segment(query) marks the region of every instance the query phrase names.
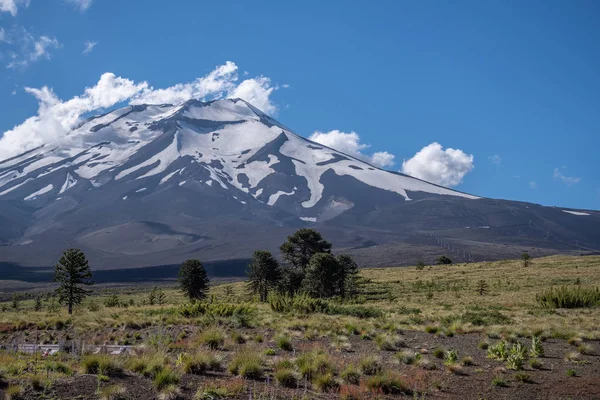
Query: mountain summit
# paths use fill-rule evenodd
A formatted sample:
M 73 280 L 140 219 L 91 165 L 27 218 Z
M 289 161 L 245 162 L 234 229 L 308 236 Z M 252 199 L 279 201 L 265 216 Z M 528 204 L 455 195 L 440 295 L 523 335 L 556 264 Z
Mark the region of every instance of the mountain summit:
M 88 252 L 95 267 L 108 268 L 171 264 L 192 256 L 212 260 L 249 257 L 253 248 L 275 249 L 288 233 L 301 226 L 314 225 L 337 236 L 336 243 L 376 264 L 390 262 L 405 254 L 410 262 L 414 257 L 442 252 L 443 243 L 462 260 L 485 257 L 481 252 L 503 240 L 507 251 L 519 252 L 523 246 L 535 246 L 542 252 L 600 249 L 599 213 L 558 209 L 523 203 L 483 199 L 400 174 L 386 171 L 343 153 L 303 138 L 240 98 L 207 102 L 193 100 L 177 105 L 142 105 L 126 107 L 88 119 L 62 139 L 0 162 L 0 261 L 18 262 L 27 265 L 50 265 L 64 247 L 77 246 Z M 505 252 L 495 251 L 491 258 Z

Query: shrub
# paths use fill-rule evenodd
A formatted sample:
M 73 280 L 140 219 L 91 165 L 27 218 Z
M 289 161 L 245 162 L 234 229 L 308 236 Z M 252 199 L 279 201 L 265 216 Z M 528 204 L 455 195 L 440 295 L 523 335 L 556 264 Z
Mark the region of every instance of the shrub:
M 350 364 L 346 366 L 346 367 L 342 372 L 340 376 L 346 383 L 355 385 L 359 384 L 360 379 L 361 375 L 362 375 L 360 370 L 355 366 L 352 364 Z
M 186 318 L 190 318 L 203 316 L 222 317 L 229 317 L 252 316 L 256 313 L 256 307 L 249 303 L 236 304 L 220 302 L 197 302 L 182 305 L 178 308 L 178 313 Z
M 572 369 L 567 369 L 566 374 L 569 377 L 576 377 L 577 375 L 576 371 Z
M 232 359 L 228 367 L 230 373 L 236 375 L 249 379 L 253 379 L 257 380 L 262 379 L 264 372 L 264 360 L 259 353 L 249 351 L 248 349 L 235 354 Z
M 506 341 L 502 340 L 495 345 L 489 346 L 487 350 L 487 358 L 495 359 L 500 360 L 506 360 L 508 357 L 508 351 L 506 345 Z
M 276 343 L 277 347 L 282 350 L 287 351 L 291 351 L 294 349 L 290 340 L 287 336 L 282 335 L 277 338 Z
M 407 350 L 395 354 L 396 357 L 400 362 L 405 364 L 408 365 L 414 364 L 416 360 L 415 354 L 413 351 Z
M 215 328 L 211 328 L 203 332 L 200 337 L 200 342 L 205 345 L 212 349 L 218 349 L 222 348 L 224 344 L 225 338 L 224 334 L 219 330 Z
M 399 376 L 389 373 L 384 374 L 380 374 L 369 377 L 366 383 L 367 388 L 371 391 L 378 393 L 389 394 L 411 394 L 412 392 Z
M 472 357 L 468 356 L 464 356 L 461 361 L 460 364 L 464 366 L 469 366 L 473 365 L 473 361 Z
M 592 307 L 600 303 L 600 287 L 591 288 L 587 288 L 579 286 L 563 286 L 558 288 L 550 288 L 536 295 L 536 300 L 542 307 L 549 308 L 577 308 Z
M 182 366 L 183 372 L 187 374 L 192 374 L 201 375 L 205 374 L 210 371 L 218 371 L 222 369 L 221 361 L 220 357 L 213 354 L 199 353 L 188 357 L 183 361 Z
M 378 358 L 372 356 L 361 359 L 360 363 L 360 367 L 363 374 L 371 376 L 377 374 L 381 372 L 382 368 L 381 364 Z
M 425 332 L 432 334 L 433 334 L 437 333 L 439 329 L 438 326 L 434 325 L 427 325 L 425 328 Z
M 379 317 L 383 315 L 382 311 L 375 308 L 352 305 L 342 305 L 334 304 L 326 300 L 318 298 L 313 298 L 305 294 L 301 294 L 292 296 L 273 293 L 269 295 L 268 301 L 272 311 L 284 313 L 295 312 L 305 314 L 320 313 L 334 315 L 342 315 L 353 316 L 359 318 L 366 318 Z
M 530 375 L 525 373 L 515 373 L 514 377 L 516 381 L 523 383 L 533 383 L 533 381 Z
M 308 352 L 303 354 L 296 359 L 296 365 L 298 366 L 299 370 L 303 377 L 309 380 L 316 376 L 334 372 L 334 368 L 332 363 L 326 354 L 318 352 Z
M 445 350 L 442 348 L 438 347 L 433 350 L 432 355 L 437 358 L 440 359 L 444 358 L 445 354 Z
M 159 391 L 164 389 L 169 386 L 178 384 L 180 380 L 180 376 L 175 372 L 168 367 L 166 367 L 156 374 L 153 380 L 153 384 Z
M 534 369 L 542 369 L 543 367 L 543 363 L 538 360 L 534 358 L 533 358 L 529 360 L 529 366 Z
M 276 370 L 274 374 L 275 379 L 279 385 L 290 388 L 296 388 L 298 381 L 295 374 L 291 369 L 286 368 L 282 368 Z
M 113 358 L 107 355 L 88 355 L 83 357 L 82 366 L 84 373 L 89 374 L 112 376 L 118 376 L 123 373 L 123 369 L 119 363 Z
M 532 344 L 530 352 L 530 356 L 535 357 L 543 357 L 544 355 L 544 349 L 542 343 L 542 342 L 539 336 L 532 336 Z
M 508 357 L 506 363 L 506 367 L 513 370 L 518 371 L 523 370 L 524 358 L 521 354 L 515 354 L 511 353 Z
M 325 373 L 327 374 L 318 375 L 313 378 L 312 382 L 314 386 L 318 391 L 323 392 L 337 392 L 339 389 L 339 382 L 335 378 L 332 373 Z

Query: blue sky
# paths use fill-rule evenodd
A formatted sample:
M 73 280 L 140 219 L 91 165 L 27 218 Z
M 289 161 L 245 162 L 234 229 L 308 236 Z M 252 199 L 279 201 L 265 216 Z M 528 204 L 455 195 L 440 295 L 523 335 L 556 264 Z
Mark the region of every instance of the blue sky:
M 194 81 L 230 61 L 237 66 L 238 84 L 248 78 L 260 83 L 261 106 L 271 107 L 276 118 L 302 135 L 315 138 L 368 158 L 386 152 L 381 165 L 446 184 L 477 195 L 577 208 L 600 209 L 600 26 L 600 3 L 596 1 L 383 1 L 221 2 L 82 0 L 0 0 L 0 135 L 38 113 L 38 100 L 24 89 L 49 86 L 58 98 L 66 101 L 97 84 L 102 74 L 108 72 L 137 83 L 146 82 L 156 89 Z M 85 54 L 86 42 L 97 43 Z

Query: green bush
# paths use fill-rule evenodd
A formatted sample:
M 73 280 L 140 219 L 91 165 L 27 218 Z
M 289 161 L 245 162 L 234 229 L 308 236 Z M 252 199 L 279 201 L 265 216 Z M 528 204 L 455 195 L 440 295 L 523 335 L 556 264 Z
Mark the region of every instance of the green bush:
M 444 358 L 445 354 L 445 350 L 442 348 L 438 347 L 433 350 L 432 355 L 437 358 L 440 359 Z
M 189 356 L 185 358 L 182 364 L 183 373 L 190 374 L 203 375 L 210 371 L 219 371 L 222 369 L 221 360 L 220 358 L 213 354 L 200 353 Z
M 294 312 L 306 314 L 320 313 L 334 315 L 342 315 L 353 316 L 359 318 L 368 318 L 379 317 L 383 315 L 382 311 L 374 308 L 354 305 L 343 305 L 335 304 L 329 301 L 318 298 L 313 298 L 306 294 L 299 294 L 294 296 L 284 295 L 276 293 L 269 294 L 268 302 L 272 310 L 276 312 L 287 313 Z
M 544 349 L 542 343 L 542 342 L 539 336 L 533 336 L 532 339 L 532 344 L 530 352 L 530 356 L 535 357 L 543 357 L 544 355 Z
M 580 286 L 563 286 L 558 288 L 550 288 L 536 295 L 536 300 L 540 306 L 547 308 L 577 308 L 592 307 L 600 304 L 600 287 L 588 288 Z

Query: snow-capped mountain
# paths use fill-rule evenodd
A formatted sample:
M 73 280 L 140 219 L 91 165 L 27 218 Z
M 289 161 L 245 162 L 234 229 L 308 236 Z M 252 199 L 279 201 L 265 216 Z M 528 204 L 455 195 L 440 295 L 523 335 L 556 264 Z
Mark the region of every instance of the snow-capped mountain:
M 351 245 L 391 243 L 428 228 L 427 224 L 386 227 L 392 221 L 419 213 L 422 221 L 428 220 L 433 207 L 422 206 L 433 200 L 438 204 L 459 206 L 466 211 L 450 217 L 452 228 L 479 227 L 492 225 L 478 210 L 489 201 L 401 174 L 383 170 L 350 156 L 303 138 L 243 100 L 229 99 L 210 102 L 190 101 L 176 105 L 150 105 L 130 106 L 88 119 L 62 139 L 0 162 L 0 237 L 5 260 L 46 265 L 66 246 L 84 247 L 100 266 L 163 264 L 180 261 L 186 253 L 218 259 L 249 256 L 254 248 L 274 248 L 290 230 L 304 225 L 319 224 L 325 229 L 336 229 L 341 242 Z M 560 212 L 560 217 L 580 222 L 586 216 Z M 592 212 L 587 219 L 597 221 L 598 215 Z

